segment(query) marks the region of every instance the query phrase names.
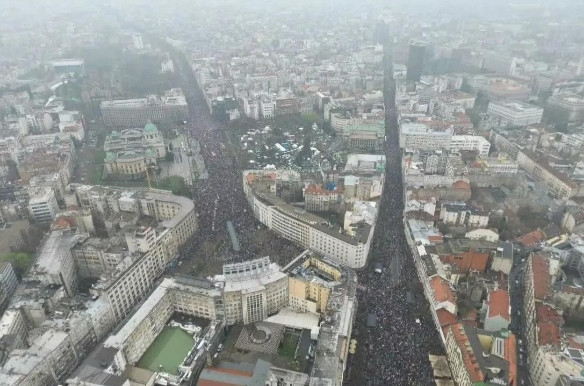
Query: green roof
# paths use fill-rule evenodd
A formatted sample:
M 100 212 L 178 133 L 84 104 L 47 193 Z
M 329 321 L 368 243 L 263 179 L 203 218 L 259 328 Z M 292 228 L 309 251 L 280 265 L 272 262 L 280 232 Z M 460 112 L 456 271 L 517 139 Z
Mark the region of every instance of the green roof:
M 104 162 L 113 162 L 115 160 L 115 156 L 113 152 L 107 152 L 105 158 Z
M 154 133 L 158 132 L 158 130 L 156 126 L 151 122 L 148 122 L 144 128 L 144 131 L 150 133 Z

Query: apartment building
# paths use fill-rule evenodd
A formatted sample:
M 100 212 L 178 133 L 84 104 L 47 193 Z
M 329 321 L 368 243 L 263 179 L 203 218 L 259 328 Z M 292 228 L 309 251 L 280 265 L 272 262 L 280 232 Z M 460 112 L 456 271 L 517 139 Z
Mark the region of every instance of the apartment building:
M 576 348 L 567 348 L 562 351 L 551 350 L 540 346 L 531 366 L 531 379 L 534 386 L 545 386 L 549 385 L 566 386 L 582 384 L 584 381 L 584 365 L 581 360 L 584 358 L 584 351 Z
M 146 98 L 106 101 L 101 102 L 100 106 L 103 122 L 107 127 L 143 127 L 150 122 L 154 122 L 160 124 L 172 125 L 187 119 L 188 115 L 188 105 L 181 89 L 167 90 L 163 96 L 150 96 Z
M 492 331 L 494 332 L 502 330 L 507 330 L 510 323 L 510 304 L 509 293 L 501 288 L 490 292 L 485 303 L 484 330 L 488 331 Z
M 520 167 L 527 171 L 532 176 L 539 181 L 545 183 L 548 188 L 550 194 L 556 198 L 565 199 L 581 195 L 580 190 L 578 185 L 568 177 L 559 171 L 550 166 L 547 161 L 536 153 L 529 150 L 523 149 L 518 154 L 517 161 Z
M 488 157 L 491 145 L 489 141 L 482 136 L 464 135 L 452 135 L 451 140 L 449 148 L 451 152 L 470 151 L 474 151 L 478 152 L 478 155 L 482 157 Z
M 515 385 L 517 381 L 516 346 L 516 338 L 511 332 L 490 332 L 467 325 L 456 323 L 447 327 L 446 341 L 445 345 L 448 360 L 454 381 L 461 386 L 470 386 L 480 384 Z
M 257 191 L 247 186 L 247 197 L 254 214 L 259 221 L 285 238 L 305 248 L 310 248 L 326 256 L 334 259 L 353 268 L 358 268 L 365 265 L 369 251 L 370 242 L 373 234 L 374 226 L 363 222 L 352 224 L 352 236 L 329 227 L 325 219 L 285 203 L 273 194 Z M 244 174 L 253 172 L 247 170 Z
M 584 121 L 584 98 L 576 94 L 568 93 L 560 94 L 552 95 L 547 101 L 545 110 L 547 115 L 559 114 L 569 123 L 574 123 Z
M 335 211 L 339 209 L 338 207 L 342 199 L 342 190 L 336 186 L 331 189 L 315 184 L 309 184 L 304 190 L 305 209 L 309 211 L 318 211 L 322 212 L 329 211 Z
M 489 213 L 476 207 L 463 203 L 444 203 L 441 205 L 440 220 L 446 224 L 455 225 L 461 225 L 473 228 L 485 228 L 488 226 L 489 218 Z
M 448 129 L 443 131 L 434 130 L 428 127 L 427 125 L 418 123 L 405 123 L 400 126 L 399 144 L 401 149 L 426 150 L 439 150 L 443 149 L 448 150 L 450 149 L 453 136 L 452 131 Z

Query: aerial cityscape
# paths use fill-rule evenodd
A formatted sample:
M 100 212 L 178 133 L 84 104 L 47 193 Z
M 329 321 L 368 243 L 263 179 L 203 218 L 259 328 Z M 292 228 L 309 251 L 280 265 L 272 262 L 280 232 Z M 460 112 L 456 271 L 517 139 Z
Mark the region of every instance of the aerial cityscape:
M 584 4 L 575 0 L 453 0 L 339 1 L 132 0 L 74 1 L 2 0 L 0 30 L 0 386 L 180 386 L 401 386 L 584 386 Z

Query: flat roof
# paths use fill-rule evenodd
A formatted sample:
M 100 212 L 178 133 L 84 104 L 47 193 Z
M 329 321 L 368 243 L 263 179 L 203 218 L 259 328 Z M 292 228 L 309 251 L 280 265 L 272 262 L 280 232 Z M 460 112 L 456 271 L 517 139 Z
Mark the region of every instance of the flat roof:
M 71 249 L 76 243 L 88 237 L 88 234 L 80 234 L 69 231 L 64 231 L 56 230 L 51 232 L 45 240 L 38 253 L 38 257 L 33 265 L 32 274 L 47 274 L 56 275 L 60 274 L 64 260 L 67 259 Z
M 269 322 L 286 326 L 287 327 L 298 329 L 307 329 L 311 330 L 319 327 L 319 315 L 306 312 L 299 312 L 286 308 L 280 310 L 277 314 L 271 316 L 264 320 L 265 322 Z

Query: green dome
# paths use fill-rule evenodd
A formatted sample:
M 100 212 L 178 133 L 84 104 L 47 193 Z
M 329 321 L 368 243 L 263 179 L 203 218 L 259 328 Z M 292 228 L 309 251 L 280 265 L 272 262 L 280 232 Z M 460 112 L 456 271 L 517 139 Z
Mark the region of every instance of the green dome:
M 115 160 L 115 156 L 113 152 L 108 152 L 106 153 L 105 162 L 113 162 Z
M 144 131 L 148 133 L 157 133 L 157 128 L 152 122 L 148 122 L 144 128 Z
M 147 148 L 145 152 L 146 156 L 152 156 L 154 155 L 153 151 L 149 148 Z
M 115 130 L 114 129 L 111 133 L 111 137 L 118 137 L 119 135 L 119 133 Z

